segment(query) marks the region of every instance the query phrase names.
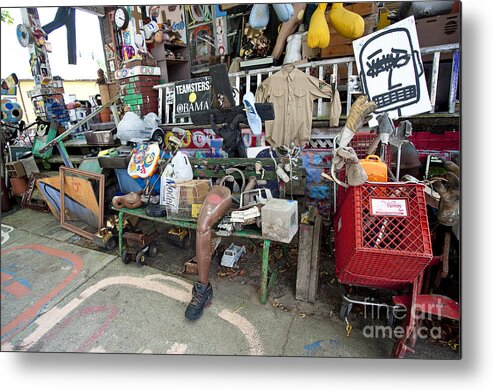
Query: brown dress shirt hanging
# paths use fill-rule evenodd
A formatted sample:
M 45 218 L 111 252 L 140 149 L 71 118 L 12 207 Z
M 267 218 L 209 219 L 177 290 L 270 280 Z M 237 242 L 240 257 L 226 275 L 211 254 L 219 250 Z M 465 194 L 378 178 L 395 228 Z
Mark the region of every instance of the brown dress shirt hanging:
M 261 83 L 256 92 L 256 103 L 270 102 L 274 104 L 275 117 L 274 121 L 265 121 L 266 141 L 273 146 L 290 146 L 291 142 L 302 147 L 309 141 L 311 132 L 313 105 L 313 100 L 317 98 L 332 98 L 332 89 L 330 85 L 297 69 L 293 64 L 287 64 L 279 71 Z

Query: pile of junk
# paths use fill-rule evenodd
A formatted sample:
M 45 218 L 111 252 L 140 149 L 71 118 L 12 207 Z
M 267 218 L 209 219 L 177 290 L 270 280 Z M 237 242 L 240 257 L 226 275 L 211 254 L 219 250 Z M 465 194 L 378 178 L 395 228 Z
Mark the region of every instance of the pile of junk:
M 196 257 L 211 257 L 213 233 L 223 236 L 245 235 L 286 244 L 298 241 L 297 234 L 308 219 L 305 211 L 300 208 L 300 195 L 292 187 L 303 182 L 304 170 L 301 163 L 299 147 L 267 147 L 264 158 L 233 157 L 218 144 L 211 144 L 212 155 L 190 158 L 184 148 L 191 133 L 179 126 L 166 133 L 159 127 L 159 118 L 151 113 L 142 119 L 132 112 L 126 112 L 116 126 L 120 147 L 102 151 L 75 168 L 62 143 L 74 128 L 68 129 L 44 144 L 36 131 L 42 127 L 57 128 L 54 121 L 48 124 L 38 121 L 28 126 L 19 121 L 22 115 L 2 103 L 2 177 L 2 213 L 14 199 L 9 196 L 8 177 L 21 206 L 48 210 L 60 221 L 62 226 L 110 251 L 115 251 L 118 236 L 122 235 L 127 245 L 121 255 L 124 263 L 134 261 L 140 266 L 148 263 L 148 257 L 156 256 L 160 239 L 156 232 L 146 233 L 135 228 L 135 214 L 130 213 L 123 222 L 118 217 L 118 211 L 139 211 L 141 217 L 174 224 L 167 234 L 173 243 L 182 246 L 193 229 L 197 230 Z M 335 140 L 330 169 L 321 175 L 333 186 L 334 213 L 327 222 L 331 233 L 335 275 L 343 299 L 339 312 L 350 334 L 352 309 L 361 306 L 385 309 L 389 322 L 400 321 L 403 332 L 396 340 L 393 357 L 402 357 L 416 345 L 421 323 L 429 319 L 424 314 L 458 321 L 460 317 L 458 300 L 460 175 L 458 162 L 438 160 L 428 162 L 425 175 L 418 178 L 401 161 L 409 160 L 408 141 L 413 129 L 410 121 L 402 121 L 396 128 L 386 112 L 377 116 L 378 123 L 375 132 L 363 132 L 362 128 L 377 106 L 362 94 L 352 105 L 346 121 Z M 65 163 L 55 175 L 44 173 L 37 168 L 34 157 L 56 146 Z M 224 252 L 220 265 L 235 268 L 246 248 L 232 243 Z M 241 121 L 249 123 L 248 102 L 238 110 L 228 109 L 244 117 L 224 127 L 236 137 Z M 27 138 L 34 148 L 27 157 L 12 159 L 12 149 Z M 257 106 L 262 122 L 272 119 L 272 106 Z M 391 302 L 378 302 L 375 290 L 389 292 Z M 46 204 L 36 204 L 32 197 L 36 187 Z M 14 190 L 20 177 L 25 182 L 24 191 Z M 212 110 L 210 117 L 211 127 L 219 133 Z M 392 160 L 398 162 L 394 173 L 390 168 Z M 253 130 L 259 124 L 249 124 Z

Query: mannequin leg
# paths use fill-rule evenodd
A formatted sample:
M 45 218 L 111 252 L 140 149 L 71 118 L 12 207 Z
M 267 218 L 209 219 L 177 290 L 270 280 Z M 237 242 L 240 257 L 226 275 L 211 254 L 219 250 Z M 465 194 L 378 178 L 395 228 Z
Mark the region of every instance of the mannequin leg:
M 207 196 L 202 207 L 198 219 L 197 228 L 196 252 L 199 277 L 199 282 L 206 285 L 209 281 L 209 275 L 212 253 L 212 246 L 211 242 L 212 232 L 212 226 L 224 216 L 231 207 L 232 203 L 230 190 L 224 186 L 214 186 Z

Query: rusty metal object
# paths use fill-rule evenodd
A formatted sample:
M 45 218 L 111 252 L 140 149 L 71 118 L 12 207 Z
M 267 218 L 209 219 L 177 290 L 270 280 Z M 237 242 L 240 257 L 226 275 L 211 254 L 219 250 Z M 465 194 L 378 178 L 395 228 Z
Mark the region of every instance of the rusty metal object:
M 34 202 L 32 199 L 37 179 L 44 178 L 48 177 L 48 175 L 44 173 L 36 172 L 32 172 L 29 176 L 28 185 L 27 189 L 24 193 L 21 202 L 21 208 L 29 208 L 35 210 L 49 210 L 45 202 L 42 203 L 42 204 Z
M 138 266 L 147 264 L 147 254 L 151 257 L 155 256 L 157 253 L 158 236 L 160 235 L 155 231 L 149 234 L 140 232 L 127 232 L 122 236 L 126 241 L 127 246 L 122 255 L 122 259 L 125 264 L 129 263 L 133 257 Z

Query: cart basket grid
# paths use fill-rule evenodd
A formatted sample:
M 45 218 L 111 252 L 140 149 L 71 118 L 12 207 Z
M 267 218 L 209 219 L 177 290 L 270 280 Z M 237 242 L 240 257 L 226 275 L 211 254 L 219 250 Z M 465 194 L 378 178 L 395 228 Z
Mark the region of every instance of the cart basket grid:
M 399 289 L 411 283 L 426 267 L 432 259 L 432 250 L 423 185 L 412 183 L 390 183 L 367 183 L 361 186 L 349 188 L 348 193 L 334 219 L 336 274 L 340 283 L 376 288 Z

